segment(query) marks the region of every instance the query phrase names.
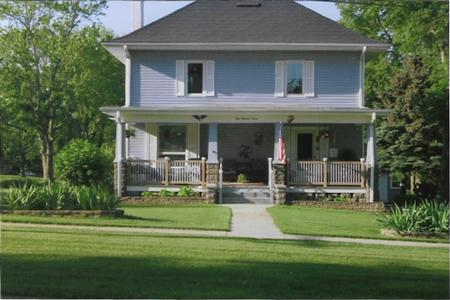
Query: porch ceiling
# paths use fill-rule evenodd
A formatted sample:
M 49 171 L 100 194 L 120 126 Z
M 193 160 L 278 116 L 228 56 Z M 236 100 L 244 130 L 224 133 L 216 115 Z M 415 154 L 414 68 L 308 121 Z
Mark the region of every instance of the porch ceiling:
M 391 110 L 381 109 L 357 108 L 323 108 L 307 107 L 298 104 L 286 105 L 281 105 L 276 103 L 260 105 L 232 104 L 221 105 L 219 104 L 212 103 L 208 104 L 183 106 L 161 106 L 163 105 L 148 107 L 100 107 L 101 111 L 114 119 L 118 112 L 122 120 L 126 122 L 136 122 L 195 123 L 199 122 L 192 116 L 197 115 L 205 115 L 203 123 L 266 123 L 287 122 L 288 119 L 292 119 L 292 123 L 338 123 L 359 124 L 370 123 L 373 113 L 380 117 L 387 116 Z

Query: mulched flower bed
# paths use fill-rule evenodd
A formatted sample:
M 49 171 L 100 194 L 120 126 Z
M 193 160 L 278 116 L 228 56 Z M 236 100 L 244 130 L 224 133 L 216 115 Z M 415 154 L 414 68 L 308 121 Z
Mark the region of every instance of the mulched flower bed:
M 444 238 L 449 237 L 449 233 L 441 232 L 405 232 L 399 231 L 401 232 L 391 229 L 381 229 L 381 234 L 382 234 L 389 237 L 396 237 L 400 236 L 409 237 L 425 237 L 430 238 L 435 237 Z
M 121 197 L 121 204 L 131 205 L 154 204 L 203 204 L 214 203 L 203 197 L 171 197 L 149 196 L 141 196 L 139 197 Z
M 367 202 L 339 202 L 329 201 L 307 200 L 295 200 L 290 202 L 290 204 L 297 206 L 325 208 L 343 209 L 352 210 L 372 212 L 380 212 L 385 211 L 385 206 L 383 202 L 375 202 L 371 203 Z

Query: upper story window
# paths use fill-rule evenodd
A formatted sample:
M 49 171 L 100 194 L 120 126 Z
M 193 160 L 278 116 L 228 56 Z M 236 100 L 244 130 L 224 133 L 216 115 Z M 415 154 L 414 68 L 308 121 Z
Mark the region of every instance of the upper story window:
M 297 96 L 300 97 L 315 97 L 314 75 L 314 61 L 300 60 L 288 60 L 284 61 L 275 61 L 275 97 L 282 97 Z
M 286 85 L 287 95 L 302 95 L 303 93 L 303 76 L 304 78 L 303 72 L 304 68 L 303 67 L 303 63 L 299 62 L 287 62 L 286 65 L 286 69 L 287 75 L 286 73 L 287 80 Z
M 189 61 L 181 60 L 176 60 L 176 96 L 198 96 L 202 97 L 207 96 L 215 96 L 215 66 L 214 61 L 208 60 Z
M 187 63 L 187 93 L 190 94 L 203 94 L 203 63 Z

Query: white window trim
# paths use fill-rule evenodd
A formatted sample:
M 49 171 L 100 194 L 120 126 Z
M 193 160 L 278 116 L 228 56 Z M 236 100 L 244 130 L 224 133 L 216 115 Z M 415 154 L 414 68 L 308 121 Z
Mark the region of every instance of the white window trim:
M 185 90 L 184 92 L 185 96 L 190 97 L 205 97 L 207 96 L 206 83 L 206 76 L 205 78 L 206 72 L 206 65 L 207 61 L 205 60 L 186 60 L 185 63 L 185 72 L 184 76 L 185 80 L 185 87 L 184 85 Z M 188 73 L 188 66 L 189 64 L 193 64 L 195 63 L 201 63 L 202 65 L 202 93 L 188 93 L 189 80 Z
M 285 60 L 284 63 L 284 91 L 285 97 L 290 98 L 306 98 L 305 91 L 305 76 L 306 78 L 305 69 L 305 65 L 304 60 Z M 302 94 L 290 94 L 288 93 L 287 84 L 288 84 L 287 80 L 288 74 L 288 64 L 301 64 L 302 66 Z

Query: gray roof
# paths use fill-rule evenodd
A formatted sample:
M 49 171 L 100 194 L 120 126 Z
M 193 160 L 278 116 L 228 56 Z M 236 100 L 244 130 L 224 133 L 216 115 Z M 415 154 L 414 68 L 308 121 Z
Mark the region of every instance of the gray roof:
M 379 45 L 385 43 L 371 39 L 352 31 L 337 23 L 291 0 L 260 0 L 261 6 L 240 7 L 236 4 L 243 1 L 231 0 L 197 0 L 181 9 L 134 32 L 112 40 L 106 43 L 124 43 L 128 44 L 139 43 L 244 43 L 290 43 L 313 44 L 338 44 Z

